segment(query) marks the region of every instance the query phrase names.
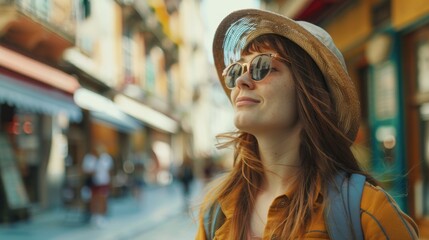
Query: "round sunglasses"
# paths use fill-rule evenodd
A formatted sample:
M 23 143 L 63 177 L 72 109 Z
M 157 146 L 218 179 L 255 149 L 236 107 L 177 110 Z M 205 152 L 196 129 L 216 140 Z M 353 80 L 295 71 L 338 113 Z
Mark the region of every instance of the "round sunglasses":
M 236 81 L 242 74 L 246 72 L 245 69 L 247 69 L 247 71 L 253 81 L 260 81 L 264 79 L 270 72 L 272 68 L 271 64 L 273 58 L 281 60 L 288 63 L 288 60 L 280 56 L 276 53 L 261 53 L 252 58 L 248 63 L 235 62 L 226 67 L 222 74 L 224 78 L 225 84 L 230 90 L 236 87 Z

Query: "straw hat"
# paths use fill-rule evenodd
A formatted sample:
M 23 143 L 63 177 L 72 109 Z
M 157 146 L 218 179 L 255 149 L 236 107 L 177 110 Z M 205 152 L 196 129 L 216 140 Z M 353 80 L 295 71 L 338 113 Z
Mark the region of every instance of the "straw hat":
M 246 46 L 250 42 L 257 37 L 266 34 L 276 34 L 287 38 L 295 43 L 305 50 L 314 60 L 324 75 L 335 105 L 337 114 L 340 122 L 339 125 L 342 129 L 344 133 L 351 141 L 355 141 L 360 122 L 360 106 L 357 94 L 353 83 L 348 74 L 343 56 L 334 44 L 332 38 L 326 31 L 319 27 L 310 23 L 302 21 L 296 21 L 281 15 L 271 12 L 254 9 L 246 9 L 233 12 L 224 18 L 218 27 L 214 37 L 213 48 L 214 62 L 221 83 L 227 95 L 230 96 L 230 90 L 224 84 L 222 73 L 225 67 L 240 58 L 241 52 Z

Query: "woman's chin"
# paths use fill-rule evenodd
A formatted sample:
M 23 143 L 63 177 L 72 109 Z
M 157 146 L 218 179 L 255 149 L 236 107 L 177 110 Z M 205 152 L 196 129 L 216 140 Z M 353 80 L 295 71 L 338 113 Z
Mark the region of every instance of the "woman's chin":
M 236 121 L 235 125 L 237 129 L 243 132 L 248 132 L 246 133 L 255 134 L 253 133 L 257 130 L 258 126 L 254 124 L 244 123 L 237 123 Z

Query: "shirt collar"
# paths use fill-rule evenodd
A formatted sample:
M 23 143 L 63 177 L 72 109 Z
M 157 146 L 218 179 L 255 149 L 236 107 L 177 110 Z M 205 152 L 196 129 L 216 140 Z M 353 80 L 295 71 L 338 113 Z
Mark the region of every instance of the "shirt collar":
M 234 213 L 240 194 L 240 192 L 239 188 L 236 188 L 227 196 L 219 200 L 219 202 L 221 206 L 222 211 L 225 215 L 227 219 L 232 217 Z M 323 194 L 321 190 L 322 189 L 321 185 L 322 185 L 320 178 L 318 178 L 316 188 L 317 196 L 315 200 L 315 205 L 320 205 L 323 201 Z M 283 194 L 276 197 L 276 199 L 280 197 L 284 197 L 285 196 L 290 199 L 294 192 L 294 188 L 291 188 Z

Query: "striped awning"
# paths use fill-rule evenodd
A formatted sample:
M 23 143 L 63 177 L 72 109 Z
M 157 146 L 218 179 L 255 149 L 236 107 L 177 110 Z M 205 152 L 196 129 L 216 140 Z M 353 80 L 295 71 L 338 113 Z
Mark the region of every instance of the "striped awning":
M 17 107 L 17 108 L 32 112 L 53 115 L 63 113 L 67 115 L 71 121 L 77 122 L 82 119 L 82 114 L 81 110 L 74 102 L 72 97 L 60 92 L 27 82 L 4 75 L 0 73 L 0 103 L 6 103 Z

